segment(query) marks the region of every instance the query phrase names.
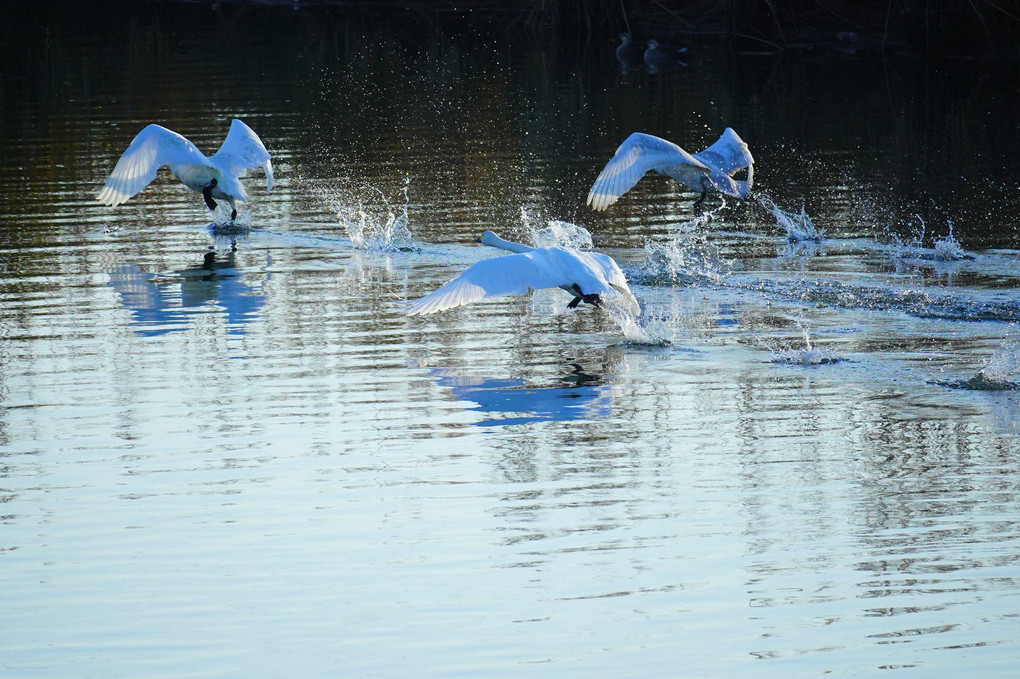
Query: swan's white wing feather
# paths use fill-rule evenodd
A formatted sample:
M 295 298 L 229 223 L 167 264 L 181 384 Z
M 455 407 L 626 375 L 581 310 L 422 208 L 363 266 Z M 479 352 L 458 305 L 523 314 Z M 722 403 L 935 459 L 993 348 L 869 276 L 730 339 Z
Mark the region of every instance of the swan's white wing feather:
M 209 160 L 238 177 L 243 176 L 246 170 L 262 167 L 266 173 L 267 181 L 267 191 L 272 190 L 273 176 L 271 157 L 258 135 L 248 126 L 238 119 L 233 119 L 228 134 L 220 148 Z
M 489 297 L 525 294 L 530 290 L 561 286 L 570 283 L 555 271 L 549 271 L 540 248 L 531 252 L 500 256 L 480 261 L 470 267 L 457 277 L 436 290 L 409 304 L 404 310 L 407 315 L 418 315 L 436 312 L 467 304 Z
M 587 202 L 594 210 L 603 210 L 614 203 L 629 190 L 650 170 L 660 170 L 671 167 L 686 166 L 699 173 L 707 173 L 711 170 L 701 162 L 672 142 L 645 133 L 632 133 L 620 146 L 597 178 L 587 198 Z
M 694 154 L 694 157 L 715 169 L 730 175 L 753 164 L 754 160 L 746 143 L 730 128 L 726 128 L 724 132 L 716 142 L 701 152 Z
M 694 156 L 714 169 L 708 177 L 709 182 L 719 191 L 740 198 L 745 198 L 753 183 L 753 168 L 754 160 L 746 143 L 730 128 L 726 128 L 722 136 L 712 145 Z M 732 180 L 732 175 L 745 168 L 747 169 L 747 180 Z
M 725 130 L 717 142 L 700 153 L 694 154 L 697 158 L 715 169 L 708 177 L 714 187 L 723 193 L 738 198 L 745 198 L 754 184 L 755 176 L 755 160 L 748 146 L 729 126 Z M 733 179 L 732 175 L 746 167 L 748 171 L 748 179 Z
M 97 199 L 102 203 L 113 206 L 123 203 L 143 189 L 156 177 L 158 169 L 165 165 L 173 170 L 180 165 L 209 165 L 209 161 L 190 140 L 175 132 L 156 124 L 149 124 L 137 135 L 120 158 L 102 190 L 97 195 Z

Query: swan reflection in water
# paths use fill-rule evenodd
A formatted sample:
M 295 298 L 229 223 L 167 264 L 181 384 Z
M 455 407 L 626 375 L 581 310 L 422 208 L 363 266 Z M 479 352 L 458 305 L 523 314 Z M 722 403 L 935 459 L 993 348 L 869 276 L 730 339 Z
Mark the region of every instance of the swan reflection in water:
M 265 272 L 254 284 L 249 275 L 237 267 L 233 250 L 222 259 L 211 249 L 203 255 L 202 263 L 174 271 L 159 273 L 144 272 L 137 264 L 117 263 L 110 271 L 110 284 L 116 292 L 121 303 L 130 310 L 132 318 L 130 324 L 137 334 L 153 336 L 184 330 L 200 315 L 215 310 L 221 311 L 226 318 L 229 335 L 244 335 L 244 326 L 255 318 L 267 299 L 260 287 L 268 280 L 269 274 Z
M 468 409 L 484 413 L 505 413 L 513 416 L 486 419 L 472 424 L 476 426 L 497 426 L 552 421 L 591 420 L 604 420 L 610 416 L 611 391 L 602 381 L 602 376 L 585 373 L 581 365 L 571 364 L 572 374 L 563 377 L 560 386 L 540 387 L 527 387 L 522 378 L 489 378 L 464 375 L 455 370 L 439 369 L 432 370 L 432 377 L 440 386 L 449 388 L 457 399 L 478 404 Z

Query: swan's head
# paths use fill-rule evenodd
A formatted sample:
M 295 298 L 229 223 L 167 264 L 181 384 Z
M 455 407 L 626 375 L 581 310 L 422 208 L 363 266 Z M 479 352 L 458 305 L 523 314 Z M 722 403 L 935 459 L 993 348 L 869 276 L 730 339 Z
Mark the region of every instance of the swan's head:
M 475 242 L 488 245 L 492 245 L 502 240 L 492 231 L 487 230 L 483 232 L 481 237 L 475 240 Z
M 659 44 L 656 39 L 651 39 L 647 41 L 647 47 L 650 49 L 656 49 L 659 45 Z
M 618 38 L 625 44 L 629 44 L 631 42 L 631 38 L 630 33 L 624 32 L 619 34 Z

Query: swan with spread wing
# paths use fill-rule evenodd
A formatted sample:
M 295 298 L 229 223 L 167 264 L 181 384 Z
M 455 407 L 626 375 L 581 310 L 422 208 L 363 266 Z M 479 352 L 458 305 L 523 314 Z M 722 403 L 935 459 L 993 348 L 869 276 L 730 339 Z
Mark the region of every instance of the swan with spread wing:
M 574 308 L 583 302 L 602 307 L 604 303 L 602 296 L 612 292 L 626 310 L 635 316 L 640 315 L 640 307 L 630 290 L 623 272 L 612 258 L 603 254 L 556 246 L 534 248 L 504 240 L 490 231 L 485 231 L 479 242 L 515 253 L 510 255 L 485 259 L 474 264 L 457 277 L 436 290 L 409 304 L 404 310 L 407 315 L 422 315 L 441 311 L 474 302 L 489 297 L 524 294 L 535 289 L 560 287 L 574 296 L 567 307 Z
M 730 128 L 726 128 L 721 137 L 713 145 L 698 153 L 690 154 L 672 142 L 649 134 L 633 133 L 623 142 L 598 176 L 587 198 L 587 204 L 596 210 L 605 210 L 634 186 L 648 172 L 652 170 L 665 174 L 687 186 L 702 193 L 696 204 L 700 204 L 708 191 L 717 191 L 738 198 L 745 198 L 753 183 L 753 158 L 746 143 Z M 746 168 L 747 180 L 735 180 L 734 175 Z
M 141 130 L 118 161 L 105 185 L 96 197 L 100 202 L 112 206 L 122 204 L 141 191 L 153 181 L 161 167 L 167 166 L 175 177 L 189 188 L 202 194 L 208 209 L 216 210 L 216 199 L 228 202 L 231 207 L 231 220 L 237 219 L 236 201 L 248 201 L 248 195 L 239 179 L 250 169 L 263 168 L 267 178 L 267 191 L 272 190 L 273 176 L 271 157 L 261 140 L 251 128 L 240 120 L 234 119 L 226 138 L 218 151 L 210 157 L 206 157 L 191 141 L 179 134 L 157 124 L 150 124 Z

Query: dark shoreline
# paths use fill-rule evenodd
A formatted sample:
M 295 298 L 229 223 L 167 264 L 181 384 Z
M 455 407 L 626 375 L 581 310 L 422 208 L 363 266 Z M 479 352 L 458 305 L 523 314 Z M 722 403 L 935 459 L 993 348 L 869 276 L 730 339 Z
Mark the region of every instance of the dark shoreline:
M 382 14 L 398 11 L 418 15 L 430 22 L 484 24 L 504 30 L 553 31 L 583 39 L 604 40 L 625 30 L 639 36 L 713 43 L 737 51 L 775 52 L 793 49 L 833 48 L 845 51 L 893 50 L 927 56 L 1020 59 L 1020 3 L 983 0 L 886 0 L 882 2 L 845 0 L 624 0 L 371 0 L 351 1 L 337 0 L 150 0 L 159 3 L 207 4 L 215 10 L 231 6 L 270 6 L 341 13 L 348 16 Z

